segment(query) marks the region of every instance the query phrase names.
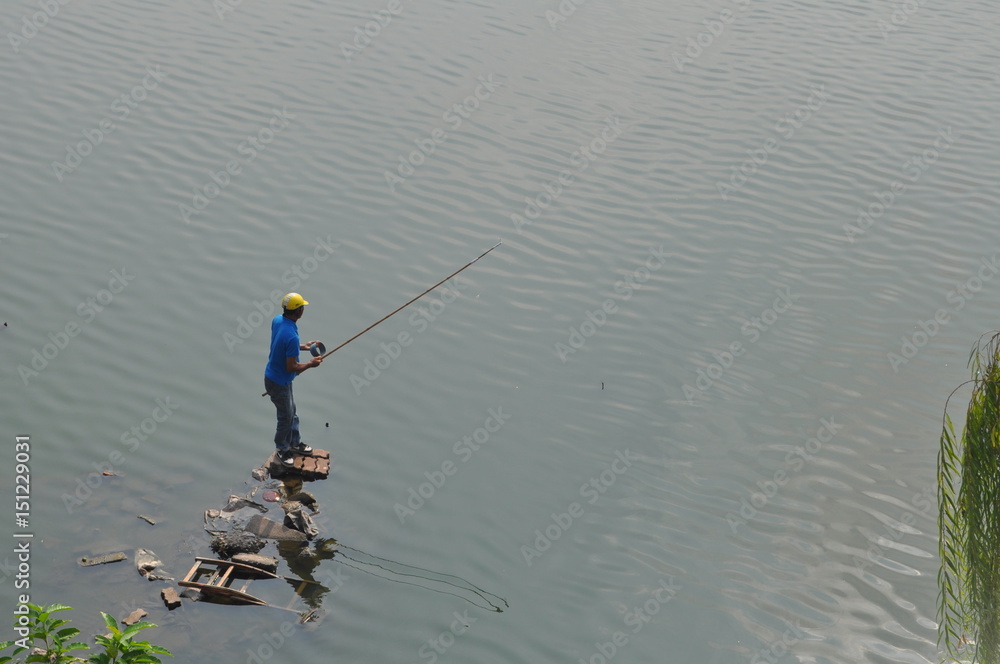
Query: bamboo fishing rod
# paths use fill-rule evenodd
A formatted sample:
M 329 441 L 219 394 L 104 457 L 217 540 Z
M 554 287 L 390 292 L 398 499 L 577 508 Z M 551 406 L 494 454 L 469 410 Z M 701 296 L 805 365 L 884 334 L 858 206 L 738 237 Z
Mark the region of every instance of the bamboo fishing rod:
M 405 303 L 393 311 L 321 356 L 324 359 L 346 345 L 364 334 L 411 304 L 469 267 L 502 244 L 502 239 L 494 245 L 466 264 Z M 261 396 L 267 396 L 266 392 Z

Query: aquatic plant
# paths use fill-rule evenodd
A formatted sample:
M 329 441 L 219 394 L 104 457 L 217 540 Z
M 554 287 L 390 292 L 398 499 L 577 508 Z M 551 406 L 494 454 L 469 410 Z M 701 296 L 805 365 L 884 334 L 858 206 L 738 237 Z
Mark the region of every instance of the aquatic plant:
M 95 643 L 105 650 L 84 659 L 71 655 L 71 651 L 91 649 L 88 644 L 80 642 L 65 642 L 79 635 L 80 629 L 65 626 L 70 621 L 52 617 L 55 613 L 73 608 L 60 604 L 41 606 L 28 603 L 24 605 L 27 609 L 26 622 L 15 621 L 14 626 L 19 629 L 26 629 L 25 636 L 21 640 L 0 642 L 0 651 L 16 645 L 12 656 L 0 656 L 0 664 L 19 661 L 14 657 L 28 650 L 28 656 L 22 661 L 26 664 L 40 662 L 56 664 L 88 663 L 95 664 L 162 664 L 156 655 L 172 655 L 168 650 L 145 641 L 135 641 L 134 637 L 141 630 L 157 626 L 147 622 L 139 622 L 129 626 L 120 626 L 113 616 L 100 612 L 110 633 L 94 636 Z
M 939 549 L 941 564 L 939 571 L 938 644 L 944 648 L 948 657 L 994 664 L 1000 661 L 1000 333 L 993 333 L 987 341 L 984 334 L 973 347 L 969 361 L 972 379 L 961 385 L 948 397 L 949 401 L 958 389 L 971 383 L 972 391 L 961 436 L 957 436 L 948 409 L 948 400 L 945 405 L 938 461 Z

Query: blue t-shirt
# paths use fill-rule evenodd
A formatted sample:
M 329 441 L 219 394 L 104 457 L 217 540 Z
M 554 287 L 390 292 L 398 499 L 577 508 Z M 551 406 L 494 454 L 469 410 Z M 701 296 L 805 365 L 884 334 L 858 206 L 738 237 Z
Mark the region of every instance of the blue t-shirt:
M 279 313 L 273 320 L 271 326 L 271 342 L 269 359 L 265 371 L 265 376 L 270 380 L 280 385 L 289 385 L 298 374 L 286 371 L 286 361 L 289 356 L 298 360 L 300 348 L 300 342 L 296 323 Z

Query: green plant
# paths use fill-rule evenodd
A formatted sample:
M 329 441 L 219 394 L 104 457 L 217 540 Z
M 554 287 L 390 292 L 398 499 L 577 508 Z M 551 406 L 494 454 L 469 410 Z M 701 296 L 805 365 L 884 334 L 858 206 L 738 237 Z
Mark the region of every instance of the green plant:
M 939 594 L 938 618 L 939 645 L 943 644 L 948 655 L 955 659 L 964 658 L 989 664 L 1000 662 L 1000 333 L 995 333 L 984 343 L 984 334 L 973 348 L 969 361 L 972 377 L 972 391 L 961 436 L 956 436 L 946 400 L 938 460 L 939 548 L 941 565 L 938 576 Z
M 80 630 L 72 627 L 63 627 L 70 621 L 51 617 L 52 614 L 73 608 L 62 604 L 53 604 L 44 607 L 32 604 L 26 604 L 28 612 L 26 616 L 27 624 L 15 623 L 15 627 L 22 629 L 27 628 L 27 634 L 20 640 L 0 642 L 0 651 L 15 645 L 12 656 L 0 656 L 0 664 L 14 662 L 17 655 L 29 650 L 28 656 L 23 660 L 24 664 L 40 663 L 57 664 L 68 664 L 86 662 L 94 664 L 162 664 L 155 655 L 161 654 L 172 656 L 168 650 L 145 641 L 133 641 L 134 637 L 140 630 L 157 626 L 145 621 L 121 628 L 113 617 L 105 613 L 101 614 L 110 632 L 106 635 L 94 636 L 96 644 L 104 648 L 104 652 L 95 653 L 85 660 L 70 654 L 71 651 L 89 649 L 90 645 L 80 642 L 65 642 L 79 635 Z
M 26 603 L 28 625 L 22 625 L 15 621 L 15 626 L 28 628 L 27 636 L 19 642 L 15 641 L 0 642 L 0 651 L 19 643 L 26 644 L 29 638 L 33 645 L 40 642 L 38 646 L 45 654 L 29 654 L 24 663 L 43 662 L 60 663 L 83 661 L 67 653 L 76 650 L 84 650 L 90 648 L 87 644 L 79 642 L 65 643 L 81 631 L 72 627 L 62 627 L 70 621 L 52 617 L 52 614 L 73 608 L 62 604 L 54 604 L 43 607 Z M 19 645 L 13 652 L 14 656 L 29 649 L 26 645 Z M 0 664 L 13 661 L 13 656 L 2 656 L 0 660 Z
M 157 626 L 147 622 L 139 622 L 120 630 L 115 618 L 106 613 L 102 612 L 102 616 L 110 632 L 107 636 L 95 636 L 96 643 L 105 648 L 105 652 L 90 656 L 88 661 L 94 664 L 161 664 L 161 660 L 154 655 L 158 654 L 172 656 L 170 652 L 159 646 L 153 645 L 146 641 L 133 641 L 133 637 L 141 630 Z

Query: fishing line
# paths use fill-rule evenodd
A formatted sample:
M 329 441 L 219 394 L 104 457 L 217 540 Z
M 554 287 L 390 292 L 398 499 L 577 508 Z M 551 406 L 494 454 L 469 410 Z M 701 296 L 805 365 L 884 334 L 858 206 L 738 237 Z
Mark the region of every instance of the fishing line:
M 480 597 L 488 606 L 484 606 L 464 596 L 449 591 L 432 588 L 420 584 L 380 575 L 370 570 L 345 563 L 342 564 L 386 580 L 422 588 L 435 592 L 456 596 L 480 608 L 489 608 L 497 612 L 503 612 L 502 608 L 489 599 L 487 595 L 497 599 L 509 608 L 509 604 L 504 598 L 483 589 L 463 578 L 456 575 L 439 572 L 416 566 L 410 565 L 373 555 L 350 546 L 343 545 L 337 542 L 337 549 L 346 549 L 367 557 L 404 568 L 416 570 L 441 577 L 449 577 L 457 580 L 467 585 L 463 586 L 440 578 L 433 578 L 391 569 L 377 563 L 359 560 L 345 554 L 341 550 L 332 551 L 335 560 L 338 555 L 360 565 L 365 565 L 381 569 L 390 574 L 405 577 L 412 577 L 451 586 L 457 589 L 468 591 Z

